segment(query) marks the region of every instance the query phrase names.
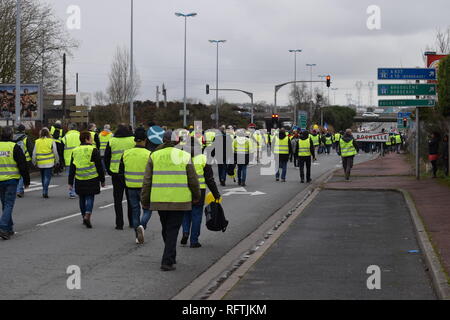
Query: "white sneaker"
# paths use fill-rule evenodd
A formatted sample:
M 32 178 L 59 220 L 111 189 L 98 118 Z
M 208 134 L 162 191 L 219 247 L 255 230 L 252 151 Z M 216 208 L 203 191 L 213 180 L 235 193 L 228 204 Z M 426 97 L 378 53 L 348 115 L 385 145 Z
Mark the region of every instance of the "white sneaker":
M 137 233 L 137 243 L 142 244 L 144 243 L 144 237 L 145 231 L 143 227 L 144 226 L 139 226 L 136 231 Z

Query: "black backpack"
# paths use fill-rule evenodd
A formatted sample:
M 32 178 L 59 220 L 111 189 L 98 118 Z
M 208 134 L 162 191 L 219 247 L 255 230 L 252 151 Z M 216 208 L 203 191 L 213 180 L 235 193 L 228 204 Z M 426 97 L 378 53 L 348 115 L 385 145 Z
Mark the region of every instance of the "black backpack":
M 206 226 L 208 230 L 213 231 L 220 231 L 225 232 L 229 223 L 226 219 L 224 213 L 224 211 L 220 203 L 215 202 L 211 202 L 205 209 L 206 221 Z

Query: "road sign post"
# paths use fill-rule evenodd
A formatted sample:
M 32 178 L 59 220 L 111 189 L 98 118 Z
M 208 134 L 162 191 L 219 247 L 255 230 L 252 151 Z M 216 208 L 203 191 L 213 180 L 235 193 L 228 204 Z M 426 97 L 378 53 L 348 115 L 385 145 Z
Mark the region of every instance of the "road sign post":
M 432 68 L 378 68 L 378 80 L 436 80 L 437 74 L 436 69 Z
M 424 107 L 434 107 L 436 103 L 434 99 L 399 99 L 397 100 L 379 100 L 379 107 L 415 107 L 419 106 Z
M 378 84 L 378 95 L 381 96 L 432 96 L 436 95 L 437 90 L 436 89 L 436 84 Z

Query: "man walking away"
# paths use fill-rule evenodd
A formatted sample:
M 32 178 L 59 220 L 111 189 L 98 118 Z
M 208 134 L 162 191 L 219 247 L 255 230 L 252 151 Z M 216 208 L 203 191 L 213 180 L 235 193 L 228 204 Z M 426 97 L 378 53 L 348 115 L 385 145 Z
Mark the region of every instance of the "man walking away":
M 103 130 L 99 135 L 100 148 L 99 149 L 102 163 L 105 173 L 106 171 L 106 169 L 104 161 L 104 157 L 106 148 L 108 144 L 113 136 L 111 129 L 109 124 L 105 124 Z
M 357 144 L 353 137 L 351 129 L 347 129 L 344 135 L 341 139 L 339 145 L 339 154 L 342 158 L 342 162 L 345 174 L 345 178 L 347 181 L 350 180 L 350 176 L 352 167 L 353 167 L 354 157 L 359 151 Z
M 134 139 L 137 145 L 133 148 L 125 151 L 121 160 L 119 170 L 119 174 L 124 176 L 129 201 L 128 206 L 131 207 L 132 213 L 132 226 L 135 230 L 136 240 L 137 244 L 144 244 L 144 232 L 151 217 L 151 211 L 147 209 L 143 209 L 143 215 L 141 221 L 141 210 L 140 199 L 145 171 L 151 152 L 146 148 L 147 138 L 146 132 L 144 128 L 137 128 L 135 132 Z
M 323 139 L 322 141 L 325 147 L 325 152 L 326 150 L 327 155 L 330 155 L 332 144 L 333 146 L 333 138 L 331 134 L 332 133 L 327 132 L 327 133 L 323 135 Z
M 90 125 L 89 123 L 88 131 L 90 132 L 92 139 L 94 147 L 95 147 L 99 150 L 100 150 L 101 144 L 100 145 L 99 135 L 97 132 L 97 128 L 95 123 L 91 123 Z
M 49 132 L 48 128 L 44 127 L 40 132 L 40 136 L 35 142 L 35 146 L 32 157 L 32 162 L 40 169 L 42 186 L 43 190 L 43 198 L 47 199 L 53 171 L 55 166 L 59 166 L 59 157 L 55 140 L 51 136 Z
M 33 151 L 33 144 L 30 140 L 25 132 L 25 126 L 21 124 L 20 124 L 17 129 L 17 133 L 15 134 L 13 139 L 15 143 L 17 143 L 21 148 L 24 153 L 27 162 L 28 168 L 30 168 L 31 162 L 31 155 Z M 18 184 L 17 191 L 17 197 L 22 198 L 24 197 L 24 182 L 22 177 L 21 177 Z
M 220 134 L 216 135 L 213 144 L 213 149 L 211 153 L 211 156 L 216 159 L 218 166 L 218 171 L 219 179 L 221 186 L 226 186 L 227 170 L 227 166 L 232 163 L 231 158 L 232 160 L 232 146 L 233 140 L 229 134 L 227 134 L 225 126 L 224 125 L 220 127 Z
M 286 182 L 287 167 L 290 155 L 292 152 L 292 146 L 284 128 L 282 128 L 279 133 L 274 139 L 273 146 L 274 146 L 274 150 L 276 165 L 276 181 L 280 181 L 280 169 L 282 169 L 281 178 L 282 182 Z
M 172 131 L 166 131 L 164 137 L 164 143 L 153 152 L 150 157 L 146 168 L 141 196 L 141 204 L 144 209 L 154 210 L 158 211 L 162 228 L 162 235 L 165 245 L 164 251 L 161 263 L 161 270 L 166 271 L 171 271 L 175 270 L 176 258 L 176 249 L 178 234 L 185 214 L 192 210 L 192 204 L 198 204 L 200 200 L 200 187 L 196 171 L 192 163 L 190 154 L 175 147 L 177 143 L 172 141 Z
M 123 230 L 124 223 L 123 218 L 123 208 L 122 203 L 124 191 L 129 204 L 128 194 L 125 189 L 125 184 L 123 175 L 119 174 L 120 161 L 125 151 L 129 149 L 134 148 L 135 144 L 134 138 L 132 132 L 123 124 L 121 124 L 108 144 L 105 151 L 105 164 L 108 173 L 112 178 L 114 203 L 114 207 L 116 216 L 116 230 Z M 132 211 L 130 206 L 128 206 L 128 218 L 130 229 L 132 226 Z
M 63 132 L 62 125 L 60 120 L 57 120 L 54 125 L 51 126 L 50 131 L 51 136 L 52 136 L 56 143 L 57 148 L 60 161 L 60 165 L 55 167 L 55 173 L 59 175 L 64 169 L 64 155 L 63 136 L 64 138 Z
M 300 168 L 300 175 L 301 183 L 305 183 L 305 175 L 304 168 L 306 164 L 306 178 L 308 183 L 312 182 L 311 181 L 311 159 L 316 160 L 315 155 L 315 149 L 313 140 L 310 137 L 309 133 L 306 130 L 302 132 L 296 148 L 294 152 L 298 155 L 298 159 Z
M 248 137 L 246 137 L 244 129 L 239 129 L 236 133 L 236 137 L 233 142 L 234 162 L 238 167 L 237 173 L 238 177 L 238 185 L 245 187 L 246 185 L 247 172 L 247 168 L 249 163 L 250 142 Z
M 9 127 L 5 127 L 2 131 L 0 138 L 0 197 L 2 205 L 2 215 L 0 219 L 0 239 L 9 240 L 14 235 L 12 215 L 16 197 L 17 186 L 20 178 L 23 178 L 24 187 L 28 188 L 30 183 L 30 179 L 27 162 L 24 154 L 20 146 L 13 142 L 13 130 Z
M 69 125 L 69 130 L 63 138 L 62 142 L 64 150 L 64 159 L 66 170 L 67 176 L 69 176 L 70 170 L 70 166 L 73 152 L 77 147 L 81 145 L 80 138 L 80 133 L 77 129 L 77 126 L 74 122 Z M 76 199 L 76 194 L 74 189 L 69 190 L 69 199 Z

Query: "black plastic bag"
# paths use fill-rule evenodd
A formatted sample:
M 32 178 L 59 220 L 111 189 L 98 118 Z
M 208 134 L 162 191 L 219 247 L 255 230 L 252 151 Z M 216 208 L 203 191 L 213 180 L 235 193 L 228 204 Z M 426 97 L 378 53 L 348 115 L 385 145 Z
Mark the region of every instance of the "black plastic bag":
M 206 222 L 206 226 L 208 230 L 213 231 L 220 231 L 225 232 L 229 223 L 226 219 L 224 213 L 224 211 L 220 203 L 215 202 L 211 202 L 205 209 Z

